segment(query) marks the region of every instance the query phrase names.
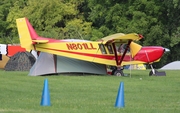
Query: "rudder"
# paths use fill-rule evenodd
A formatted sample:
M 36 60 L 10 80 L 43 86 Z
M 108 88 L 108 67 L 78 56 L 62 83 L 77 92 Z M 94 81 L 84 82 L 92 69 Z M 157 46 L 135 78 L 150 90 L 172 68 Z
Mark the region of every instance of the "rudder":
M 18 18 L 20 19 L 16 19 L 16 21 L 18 32 L 21 45 L 21 47 L 25 48 L 27 51 L 32 50 L 33 48 L 32 40 L 36 39 L 38 36 L 37 34 L 30 23 L 29 22 L 27 18 Z

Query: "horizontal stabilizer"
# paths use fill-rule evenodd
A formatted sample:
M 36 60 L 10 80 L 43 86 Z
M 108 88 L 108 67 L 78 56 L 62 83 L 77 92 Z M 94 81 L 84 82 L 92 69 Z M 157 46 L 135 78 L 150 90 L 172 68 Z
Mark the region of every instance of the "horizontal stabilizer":
M 33 42 L 38 43 L 48 43 L 50 41 L 48 40 L 32 40 Z

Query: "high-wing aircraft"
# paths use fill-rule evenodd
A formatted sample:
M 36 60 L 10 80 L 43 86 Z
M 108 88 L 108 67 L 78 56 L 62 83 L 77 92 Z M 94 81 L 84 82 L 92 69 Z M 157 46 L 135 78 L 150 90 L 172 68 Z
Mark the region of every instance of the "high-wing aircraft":
M 98 41 L 89 41 L 76 39 L 72 40 L 57 40 L 55 39 L 42 37 L 38 35 L 30 23 L 27 18 L 20 18 L 16 20 L 21 45 L 21 46 L 27 50 L 34 50 L 62 56 L 65 57 L 96 63 L 103 64 L 114 67 L 112 71 L 112 75 L 122 76 L 124 75 L 122 66 L 126 65 L 144 63 L 150 64 L 150 65 L 154 62 L 159 61 L 165 51 L 166 50 L 162 47 L 158 46 L 149 46 L 143 47 L 140 45 L 134 42 L 139 40 L 143 38 L 143 36 L 135 33 L 127 34 L 119 33 L 115 34 L 105 37 Z M 152 69 L 150 73 L 151 75 L 156 74 L 157 71 L 155 71 L 152 66 Z

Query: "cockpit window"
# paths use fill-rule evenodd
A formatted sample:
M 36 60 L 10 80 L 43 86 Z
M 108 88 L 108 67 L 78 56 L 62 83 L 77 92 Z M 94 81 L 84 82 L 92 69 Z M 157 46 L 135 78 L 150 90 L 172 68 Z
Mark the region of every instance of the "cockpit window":
M 102 53 L 103 54 L 107 54 L 107 53 L 103 44 L 100 44 L 99 47 Z
M 108 50 L 110 54 L 113 54 L 112 46 L 111 45 L 107 45 Z

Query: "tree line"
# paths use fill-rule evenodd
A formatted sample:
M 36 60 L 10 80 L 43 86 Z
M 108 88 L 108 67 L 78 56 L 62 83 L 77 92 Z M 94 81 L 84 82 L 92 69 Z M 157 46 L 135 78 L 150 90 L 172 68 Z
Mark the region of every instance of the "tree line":
M 138 42 L 142 45 L 147 46 L 152 45 L 157 46 L 157 45 L 165 47 L 170 49 L 170 52 L 165 54 L 161 60 L 161 61 L 155 64 L 156 68 L 162 67 L 164 65 L 170 62 L 175 61 L 180 59 L 180 20 L 180 1 L 178 0 L 49 0 L 4 0 L 0 2 L 0 43 L 19 43 L 18 35 L 15 21 L 17 18 L 26 17 L 28 18 L 39 35 L 46 37 L 54 37 L 57 39 L 65 39 L 74 38 L 90 40 L 94 41 L 104 37 L 108 35 L 121 32 L 122 33 L 138 33 L 143 35 L 144 39 Z

